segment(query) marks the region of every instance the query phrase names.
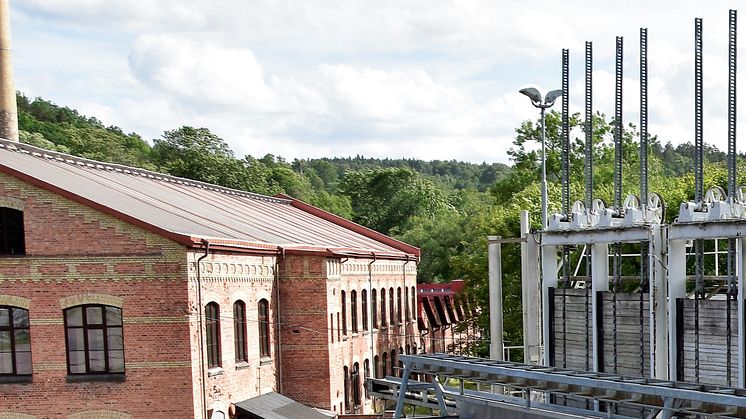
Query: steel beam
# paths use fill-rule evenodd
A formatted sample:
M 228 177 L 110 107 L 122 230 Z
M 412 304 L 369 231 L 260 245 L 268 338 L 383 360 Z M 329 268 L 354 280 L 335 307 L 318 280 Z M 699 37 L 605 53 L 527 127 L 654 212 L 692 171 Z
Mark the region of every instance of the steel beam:
M 524 360 L 528 363 L 539 363 L 540 332 L 541 328 L 540 319 L 540 301 L 541 289 L 539 279 L 539 265 L 538 244 L 530 231 L 529 216 L 528 211 L 521 211 L 521 218 L 521 255 L 523 326 Z
M 488 236 L 488 262 L 489 292 L 490 324 L 490 358 L 498 360 L 503 360 L 503 308 L 502 283 L 501 246 L 499 242 L 500 236 Z
M 634 226 L 630 227 L 617 227 L 590 229 L 551 231 L 542 232 L 541 246 L 583 245 L 587 244 L 627 242 L 637 242 L 648 241 L 650 237 L 650 226 Z
M 550 339 L 550 334 L 549 325 L 553 314 L 550 309 L 550 303 L 549 288 L 557 288 L 558 280 L 558 271 L 557 254 L 558 250 L 557 246 L 553 246 L 543 245 L 542 250 L 542 334 L 544 350 L 544 365 L 549 366 L 551 363 L 549 345 L 553 344 Z
M 668 320 L 669 380 L 676 380 L 677 376 L 678 355 L 676 346 L 677 336 L 677 320 L 676 299 L 686 297 L 686 243 L 682 240 L 673 240 L 669 236 L 667 265 L 668 267 Z
M 675 240 L 713 239 L 746 237 L 746 220 L 725 220 L 721 221 L 715 221 L 688 223 L 681 223 L 673 224 L 668 227 L 668 241 Z
M 600 321 L 598 317 L 600 306 L 603 302 L 598 300 L 598 291 L 609 291 L 609 248 L 608 244 L 602 243 L 592 245 L 592 319 L 593 341 L 593 371 L 602 371 L 602 366 L 600 363 L 601 357 L 599 351 L 601 349 L 598 344 L 602 331 L 599 327 Z
M 652 226 L 649 257 L 650 280 L 649 285 L 650 335 L 651 367 L 650 371 L 653 378 L 662 379 L 669 379 L 668 372 L 668 326 L 667 287 L 666 274 L 664 266 L 664 230 L 659 226 Z

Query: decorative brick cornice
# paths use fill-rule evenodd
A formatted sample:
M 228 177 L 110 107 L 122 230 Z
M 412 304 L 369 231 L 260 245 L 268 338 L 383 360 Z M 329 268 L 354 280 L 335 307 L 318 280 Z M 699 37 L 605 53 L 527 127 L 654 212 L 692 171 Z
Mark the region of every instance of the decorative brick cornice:
M 23 308 L 28 310 L 30 306 L 30 299 L 18 296 L 14 296 L 10 295 L 0 294 L 0 305 L 13 306 Z M 0 416 L 0 419 L 2 419 L 2 416 Z
M 124 412 L 115 411 L 111 410 L 91 410 L 77 413 L 67 416 L 68 419 L 130 419 L 133 417 L 129 414 Z
M 86 292 L 86 293 L 79 294 L 61 298 L 59 301 L 62 309 L 66 309 L 70 307 L 86 304 L 102 304 L 122 308 L 124 302 L 122 297 L 111 295 Z
M 0 419 L 34 419 L 37 417 L 33 415 L 32 415 L 14 412 L 0 412 Z

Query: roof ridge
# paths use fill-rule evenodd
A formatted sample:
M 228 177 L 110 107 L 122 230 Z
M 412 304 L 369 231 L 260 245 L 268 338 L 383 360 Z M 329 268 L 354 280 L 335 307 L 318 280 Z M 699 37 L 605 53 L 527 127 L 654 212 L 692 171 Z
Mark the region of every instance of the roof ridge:
M 217 185 L 205 182 L 188 179 L 139 168 L 119 164 L 102 162 L 96 160 L 88 159 L 56 151 L 48 150 L 28 144 L 0 138 L 0 149 L 4 149 L 30 155 L 34 157 L 58 161 L 72 165 L 101 170 L 112 171 L 130 175 L 139 176 L 155 180 L 167 182 L 214 191 L 230 195 L 245 197 L 274 203 L 291 204 L 292 200 L 284 198 L 274 197 Z

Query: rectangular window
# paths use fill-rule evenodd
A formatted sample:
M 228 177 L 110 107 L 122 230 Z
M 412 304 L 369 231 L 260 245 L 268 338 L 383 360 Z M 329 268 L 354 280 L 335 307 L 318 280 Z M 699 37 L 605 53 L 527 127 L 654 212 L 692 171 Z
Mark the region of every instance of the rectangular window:
M 342 315 L 341 313 L 342 319 L 342 331 L 343 335 L 347 335 L 347 318 L 346 299 L 346 295 L 345 291 L 341 291 L 341 303 Z
M 110 306 L 94 304 L 95 305 L 82 305 L 69 308 L 65 310 L 65 323 L 67 350 L 68 373 L 72 375 L 85 374 L 124 373 L 124 353 L 121 308 Z
M 381 289 L 380 296 L 380 302 L 381 310 L 380 308 L 381 320 L 381 327 L 385 327 L 387 325 L 386 316 L 386 293 L 385 289 Z

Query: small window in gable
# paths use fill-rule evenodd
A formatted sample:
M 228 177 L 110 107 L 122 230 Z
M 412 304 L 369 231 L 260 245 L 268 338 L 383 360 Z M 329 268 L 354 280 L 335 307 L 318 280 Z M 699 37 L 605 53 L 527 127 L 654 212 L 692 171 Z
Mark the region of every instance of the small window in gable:
M 21 255 L 25 254 L 25 239 L 23 213 L 22 211 L 6 207 L 0 207 L 0 255 Z

